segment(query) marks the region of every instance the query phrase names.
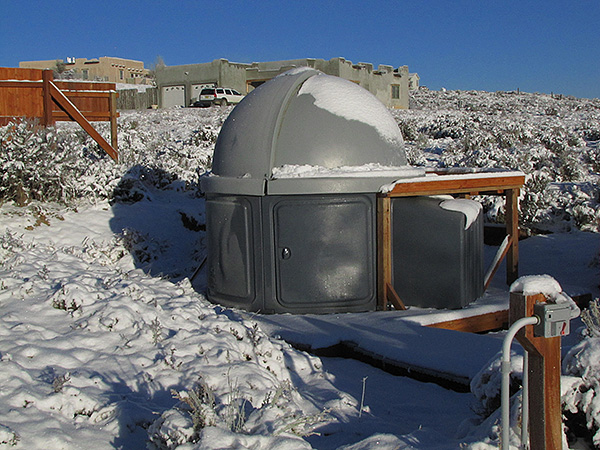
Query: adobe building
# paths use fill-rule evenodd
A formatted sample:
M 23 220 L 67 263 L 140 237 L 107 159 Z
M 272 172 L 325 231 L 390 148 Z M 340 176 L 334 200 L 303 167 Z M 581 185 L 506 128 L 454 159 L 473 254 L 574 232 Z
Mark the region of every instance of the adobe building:
M 418 74 L 416 73 L 410 73 L 409 76 L 409 91 L 413 92 L 418 90 L 420 86 L 420 78 Z
M 174 106 L 189 106 L 197 99 L 202 88 L 209 86 L 227 87 L 235 89 L 245 94 L 249 93 L 255 88 L 280 74 L 297 67 L 308 67 L 316 69 L 326 74 L 340 77 L 356 83 L 371 92 L 387 107 L 405 109 L 409 108 L 409 77 L 408 66 L 401 66 L 395 69 L 389 65 L 380 65 L 375 69 L 371 63 L 353 63 L 340 56 L 329 60 L 311 58 L 265 62 L 256 62 L 251 64 L 230 62 L 224 58 L 207 63 L 156 67 L 156 81 L 159 92 L 159 106 L 164 108 Z
M 104 56 L 97 59 L 73 58 L 37 61 L 23 61 L 19 63 L 19 68 L 49 69 L 56 70 L 60 72 L 71 71 L 76 79 L 95 81 L 104 81 L 117 83 L 136 84 L 151 84 L 150 71 L 144 68 L 144 63 L 140 61 L 114 57 L 108 57 Z

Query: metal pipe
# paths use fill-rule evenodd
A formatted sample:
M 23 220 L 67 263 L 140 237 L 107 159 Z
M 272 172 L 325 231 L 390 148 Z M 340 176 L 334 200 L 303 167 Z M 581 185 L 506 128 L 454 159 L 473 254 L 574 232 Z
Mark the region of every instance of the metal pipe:
M 503 347 L 501 369 L 502 374 L 501 393 L 501 431 L 500 448 L 503 450 L 509 450 L 510 446 L 510 393 L 509 389 L 510 385 L 510 350 L 513 339 L 520 329 L 528 325 L 535 325 L 539 323 L 539 318 L 536 316 L 522 318 L 518 320 L 509 328 L 508 332 L 503 341 Z M 523 399 L 524 403 L 527 400 Z
M 522 417 L 521 440 L 521 450 L 529 450 L 529 434 L 528 436 L 529 423 L 528 381 L 528 352 L 525 351 L 523 357 L 523 364 L 522 387 Z

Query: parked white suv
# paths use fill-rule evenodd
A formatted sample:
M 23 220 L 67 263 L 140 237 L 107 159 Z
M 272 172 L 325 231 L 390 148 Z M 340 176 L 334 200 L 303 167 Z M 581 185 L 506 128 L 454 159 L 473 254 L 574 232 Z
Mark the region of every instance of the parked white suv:
M 204 88 L 200 93 L 198 100 L 192 106 L 198 106 L 205 107 L 213 105 L 220 105 L 237 104 L 245 97 L 234 89 L 217 87 L 218 88 Z

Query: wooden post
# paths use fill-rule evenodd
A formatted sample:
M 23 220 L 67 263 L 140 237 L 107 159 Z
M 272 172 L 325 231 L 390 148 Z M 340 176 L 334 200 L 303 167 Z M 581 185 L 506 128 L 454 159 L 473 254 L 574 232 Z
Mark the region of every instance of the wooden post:
M 377 310 L 386 310 L 388 302 L 388 285 L 391 284 L 392 278 L 391 231 L 391 219 L 390 212 L 391 202 L 389 197 L 385 195 L 379 195 L 377 198 L 377 266 L 378 288 L 378 301 Z
M 529 359 L 529 399 L 522 399 L 529 402 L 530 420 L 529 428 L 530 448 L 544 450 L 562 450 L 562 419 L 560 391 L 561 345 L 561 337 L 546 338 L 534 336 L 533 326 L 528 326 L 516 335 L 517 339 L 528 353 Z M 510 296 L 510 324 L 521 318 L 533 316 L 534 304 L 547 301 L 543 294 L 530 295 L 526 296 L 522 293 L 512 292 Z
M 114 91 L 110 92 L 109 101 L 110 124 L 111 132 L 111 145 L 114 150 L 118 151 L 117 121 L 117 99 L 118 93 Z
M 507 266 L 506 274 L 507 280 L 507 284 L 511 285 L 518 277 L 519 252 L 518 248 L 519 244 L 519 222 L 518 205 L 519 189 L 517 188 L 506 190 L 506 203 L 505 207 L 506 213 L 506 227 L 507 235 L 511 237 L 511 242 L 508 251 L 506 260 Z
M 42 85 L 43 107 L 43 111 L 42 124 L 45 126 L 51 126 L 55 124 L 53 113 L 53 104 L 52 97 L 50 89 L 50 84 L 53 80 L 53 70 L 42 70 Z

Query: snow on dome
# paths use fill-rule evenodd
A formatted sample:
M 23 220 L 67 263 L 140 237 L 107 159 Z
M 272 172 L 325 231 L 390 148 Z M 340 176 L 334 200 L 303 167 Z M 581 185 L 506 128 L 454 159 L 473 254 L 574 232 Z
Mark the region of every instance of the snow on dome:
M 408 177 L 413 176 L 422 176 L 424 172 L 422 168 L 415 168 L 408 166 L 385 166 L 375 163 L 371 163 L 360 166 L 342 166 L 335 168 L 330 168 L 312 165 L 285 165 L 273 168 L 272 179 L 295 178 L 345 177 L 382 177 L 397 176 L 401 174 Z
M 315 106 L 348 120 L 356 120 L 367 124 L 375 128 L 381 136 L 392 143 L 402 144 L 403 140 L 401 132 L 396 122 L 387 109 L 375 96 L 365 89 L 350 81 L 340 78 L 319 73 L 305 81 L 297 95 L 312 95 L 315 99 Z
M 275 78 L 298 75 L 308 71 L 313 72 L 315 70 L 311 68 L 306 66 L 301 66 L 287 71 L 276 76 Z
M 472 200 L 466 199 L 454 199 L 443 201 L 440 205 L 441 208 L 446 210 L 460 212 L 464 214 L 466 218 L 466 222 L 464 228 L 466 231 L 477 218 L 482 208 L 480 203 Z

